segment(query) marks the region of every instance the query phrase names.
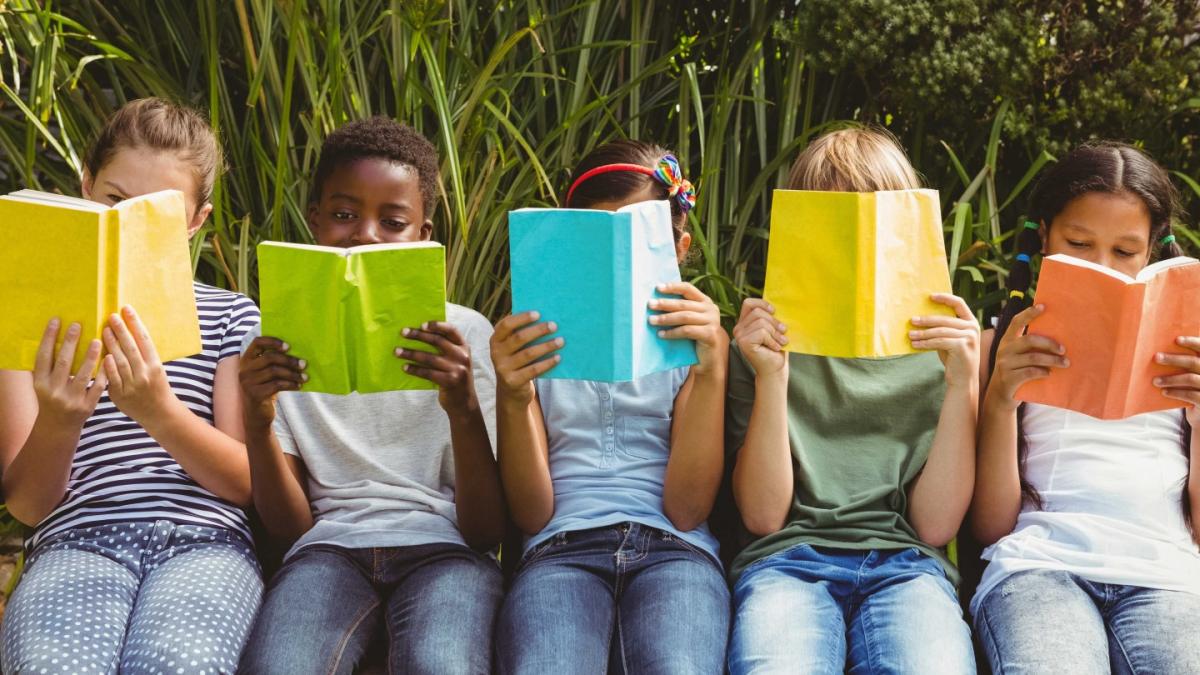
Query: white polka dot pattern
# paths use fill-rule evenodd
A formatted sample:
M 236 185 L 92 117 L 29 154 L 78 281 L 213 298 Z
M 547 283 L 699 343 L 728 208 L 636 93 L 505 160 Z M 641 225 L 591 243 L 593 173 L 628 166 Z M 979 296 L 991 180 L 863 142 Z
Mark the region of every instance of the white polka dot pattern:
M 233 673 L 263 596 L 259 566 L 245 540 L 230 531 L 160 521 L 71 530 L 43 542 L 33 551 L 25 573 L 7 608 L 0 636 L 0 663 L 4 674 L 204 673 Z

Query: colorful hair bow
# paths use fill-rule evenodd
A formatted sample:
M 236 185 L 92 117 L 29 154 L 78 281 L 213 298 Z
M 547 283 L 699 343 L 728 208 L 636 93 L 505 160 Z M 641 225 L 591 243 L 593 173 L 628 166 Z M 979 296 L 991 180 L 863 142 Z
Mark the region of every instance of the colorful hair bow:
M 670 197 L 676 199 L 683 212 L 687 212 L 694 208 L 696 201 L 695 189 L 691 182 L 684 177 L 677 158 L 671 154 L 666 154 L 659 161 L 653 173 L 654 177 L 667 187 Z

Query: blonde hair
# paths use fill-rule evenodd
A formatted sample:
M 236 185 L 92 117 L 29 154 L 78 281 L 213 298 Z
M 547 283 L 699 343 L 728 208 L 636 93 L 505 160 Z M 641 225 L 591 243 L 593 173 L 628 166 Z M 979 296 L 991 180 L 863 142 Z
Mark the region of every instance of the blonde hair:
M 194 194 L 197 210 L 210 201 L 216 177 L 224 166 L 221 149 L 213 131 L 202 115 L 192 109 L 155 97 L 129 101 L 110 116 L 85 156 L 84 164 L 93 179 L 120 148 L 146 147 L 159 151 L 174 152 L 191 167 L 196 183 Z
M 834 131 L 818 137 L 801 153 L 792 166 L 788 180 L 788 189 L 854 192 L 866 192 L 913 189 L 922 187 L 916 172 L 895 137 L 885 129 L 875 127 L 855 126 Z

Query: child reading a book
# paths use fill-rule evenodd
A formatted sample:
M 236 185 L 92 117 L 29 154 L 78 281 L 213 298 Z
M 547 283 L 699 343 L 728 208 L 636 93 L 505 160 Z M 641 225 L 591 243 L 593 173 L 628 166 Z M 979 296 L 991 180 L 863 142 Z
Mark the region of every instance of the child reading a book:
M 1200 336 L 1178 336 L 1176 353 L 1158 353 L 1157 361 L 1183 371 L 1154 382 L 1166 396 L 1186 403 L 1188 407 L 1107 420 L 1037 403 L 1019 404 L 1014 397 L 1021 384 L 1049 376 L 1053 370 L 1076 367 L 1060 343 L 1025 329 L 1046 307 L 1029 305 L 1030 261 L 1038 253 L 1074 256 L 1134 276 L 1153 259 L 1181 255 L 1171 231 L 1177 195 L 1166 172 L 1143 153 L 1126 145 L 1107 143 L 1079 147 L 1047 170 L 1031 193 L 1031 227 L 1020 231 L 1017 260 L 1009 276 L 1010 298 L 994 331 L 985 332 L 982 343 L 991 356 L 982 373 L 984 388 L 972 525 L 989 561 L 970 608 L 994 672 L 1111 672 L 1200 673 L 1200 646 L 1193 629 L 1200 621 L 1200 556 L 1194 527 L 1200 522 L 1200 473 L 1195 469 L 1200 439 L 1192 430 L 1200 420 Z
M 651 321 L 662 338 L 694 340 L 699 364 L 656 372 L 628 382 L 613 383 L 565 379 L 535 379 L 558 364 L 562 337 L 534 343 L 557 329 L 531 310 L 501 320 L 492 339 L 492 357 L 497 371 L 499 455 L 504 485 L 516 524 L 527 537 L 524 556 L 500 615 L 496 640 L 500 673 L 602 673 L 612 669 L 632 673 L 722 673 L 728 628 L 728 592 L 717 556 L 717 545 L 706 524 L 722 475 L 721 439 L 728 342 L 715 304 L 691 284 L 679 282 L 662 286 L 659 292 L 675 297 L 650 300 Z M 685 222 L 695 197 L 674 156 L 653 144 L 620 140 L 594 149 L 575 169 L 565 201 L 566 208 L 613 210 L 648 200 L 670 200 L 677 258 L 684 258 L 692 241 Z
M 727 420 L 727 447 L 735 461 L 732 488 L 745 527 L 755 539 L 731 563 L 734 615 L 729 657 L 731 673 L 766 672 L 840 673 L 845 672 L 974 673 L 975 667 L 970 638 L 955 592 L 956 572 L 941 550 L 957 533 L 971 497 L 978 390 L 978 325 L 962 298 L 934 293 L 933 300 L 954 309 L 956 316 L 912 317 L 911 346 L 928 352 L 880 359 L 826 357 L 786 352 L 787 327 L 774 318 L 774 307 L 760 299 L 746 299 L 733 333 Z M 916 174 L 895 139 L 880 129 L 848 128 L 818 138 L 795 160 L 789 181 L 791 189 L 866 192 L 920 188 Z M 810 311 L 853 311 L 844 307 L 824 307 L 816 297 Z
M 503 585 L 498 565 L 487 554 L 502 538 L 507 514 L 492 446 L 495 384 L 488 352 L 491 323 L 471 309 L 446 303 L 446 320 L 403 329 L 404 336 L 427 344 L 431 350 L 395 349 L 407 372 L 434 382 L 438 389 L 388 391 L 344 396 L 303 391 L 307 354 L 292 353 L 285 341 L 269 336 L 254 337 L 245 350 L 240 374 L 255 504 L 269 532 L 292 545 L 279 572 L 273 578 L 242 661 L 243 673 L 350 673 L 381 626 L 388 632 L 389 672 L 448 673 L 489 673 L 491 661 L 491 633 Z M 348 124 L 330 134 L 322 146 L 309 199 L 308 222 L 317 244 L 338 247 L 429 240 L 438 193 L 438 160 L 435 148 L 414 129 L 384 117 L 377 117 Z
M 232 672 L 259 606 L 262 584 L 243 507 L 250 503 L 250 473 L 242 440 L 241 403 L 236 381 L 242 335 L 259 320 L 256 306 L 242 295 L 195 283 L 202 352 L 162 364 L 149 334 L 132 306 L 111 317 L 101 339 L 93 341 L 80 368 L 70 371 L 81 328 L 73 316 L 54 317 L 47 325 L 33 372 L 0 371 L 0 459 L 5 503 L 14 517 L 35 528 L 27 544 L 27 566 L 6 610 L 1 648 L 3 672 L 152 672 L 180 667 Z M 84 159 L 83 197 L 106 205 L 167 188 L 185 194 L 188 235 L 198 231 L 212 210 L 211 193 L 222 162 L 218 143 L 207 123 L 191 110 L 154 98 L 128 102 L 110 117 Z

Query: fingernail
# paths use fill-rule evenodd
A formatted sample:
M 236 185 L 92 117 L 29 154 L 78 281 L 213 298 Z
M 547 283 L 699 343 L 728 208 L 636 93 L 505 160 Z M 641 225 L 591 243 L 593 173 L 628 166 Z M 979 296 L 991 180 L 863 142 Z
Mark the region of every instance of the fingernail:
M 556 323 L 555 322 L 551 322 L 547 324 L 550 332 L 554 332 L 557 331 L 558 327 Z
M 775 307 L 771 304 L 768 304 L 767 307 L 768 311 L 773 312 L 775 311 Z
M 653 324 L 657 324 L 658 322 L 658 316 L 660 315 L 649 315 L 648 318 L 649 323 Z
M 284 342 L 281 346 L 281 351 L 286 352 L 290 349 L 290 345 L 288 343 Z
M 429 330 L 429 322 L 426 322 L 421 325 L 421 330 Z
M 405 351 L 401 348 L 398 348 L 394 349 L 394 355 L 397 357 L 403 357 L 403 352 Z
M 80 324 L 76 323 L 72 323 L 68 328 L 68 332 L 72 334 L 76 334 L 80 332 L 81 328 Z
M 60 323 L 60 319 L 56 317 L 54 318 L 53 318 L 49 321 L 49 325 L 54 328 L 55 328 L 59 327 Z
M 666 331 L 664 330 L 659 330 L 656 334 L 660 337 L 665 337 L 666 333 Z
M 405 372 L 409 372 L 411 367 L 407 364 L 406 364 L 402 366 L 402 367 Z
M 404 337 L 409 337 L 411 332 L 409 328 L 403 328 L 401 332 Z
M 922 317 L 914 317 L 911 319 L 911 323 L 915 325 L 919 325 L 922 321 Z
M 539 319 L 541 314 L 537 311 L 531 311 L 529 314 L 530 318 L 535 321 Z
M 1043 304 L 1037 304 L 1036 307 L 1039 310 L 1043 310 L 1045 309 L 1045 305 Z
M 1158 353 L 1155 358 L 1157 362 L 1161 363 L 1165 362 L 1165 355 L 1162 353 Z
M 554 362 L 560 362 L 562 357 L 560 357 L 562 356 L 557 354 L 552 357 Z
M 303 359 L 300 359 L 298 363 L 300 369 L 305 369 L 307 365 L 307 361 Z
M 907 335 L 911 338 L 915 338 L 917 334 L 917 331 L 909 331 Z
M 306 382 L 309 380 L 309 376 L 306 374 L 301 374 L 301 378 L 302 382 Z
M 1067 367 L 1071 364 L 1069 359 L 1064 357 L 1062 360 L 1062 363 L 1063 367 Z
M 787 325 L 783 323 L 779 323 L 779 330 L 784 331 L 788 329 Z
M 1159 377 L 1155 377 L 1153 381 L 1153 384 L 1157 386 L 1161 386 L 1163 383 L 1163 378 Z
M 564 345 L 565 341 L 563 337 L 559 337 L 554 340 L 554 341 L 556 345 L 560 347 Z

